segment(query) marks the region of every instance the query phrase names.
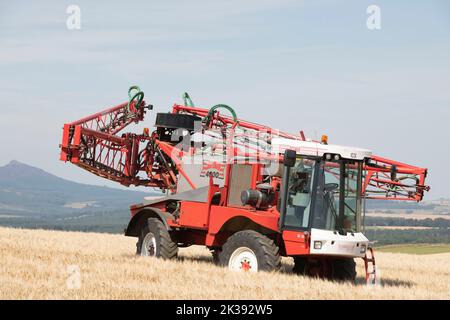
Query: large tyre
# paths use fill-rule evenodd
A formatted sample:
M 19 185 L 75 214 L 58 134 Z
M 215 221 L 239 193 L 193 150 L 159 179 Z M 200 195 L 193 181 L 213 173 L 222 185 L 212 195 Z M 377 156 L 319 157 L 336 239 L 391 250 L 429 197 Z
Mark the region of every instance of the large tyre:
M 220 265 L 227 266 L 230 270 L 243 271 L 249 271 L 253 272 L 260 271 L 278 271 L 281 267 L 281 259 L 278 248 L 272 240 L 265 236 L 253 230 L 246 230 L 244 231 L 240 231 L 230 236 L 224 245 L 218 256 Z
M 353 258 L 337 258 L 332 261 L 332 280 L 343 281 L 355 281 L 356 277 L 356 264 Z
M 176 257 L 178 253 L 178 248 L 177 243 L 173 242 L 170 235 L 168 231 L 164 225 L 159 219 L 155 218 L 148 218 L 147 223 L 142 226 L 137 244 L 137 254 L 143 256 L 151 256 L 166 259 L 171 259 Z

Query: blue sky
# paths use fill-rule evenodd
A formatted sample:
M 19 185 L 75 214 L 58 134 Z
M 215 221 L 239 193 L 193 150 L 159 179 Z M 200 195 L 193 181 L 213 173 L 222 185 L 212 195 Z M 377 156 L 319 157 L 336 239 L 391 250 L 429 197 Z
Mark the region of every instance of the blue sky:
M 375 154 L 430 168 L 429 182 L 432 188 L 427 198 L 450 197 L 450 173 L 446 168 L 450 154 L 448 125 L 450 121 L 450 3 L 446 1 L 236 1 L 129 1 L 117 4 L 106 1 L 72 1 L 36 2 L 15 1 L 0 3 L 0 95 L 2 103 L 0 121 L 0 166 L 14 159 L 38 166 L 57 175 L 80 182 L 115 185 L 57 160 L 62 124 L 127 100 L 127 88 L 133 84 L 139 84 L 158 111 L 168 111 L 174 102 L 180 102 L 182 92 L 188 91 L 196 104 L 205 108 L 221 102 L 233 106 L 242 118 L 292 132 L 302 129 L 312 138 L 328 133 L 331 143 L 357 146 L 371 149 Z M 371 3 L 381 7 L 381 30 L 368 30 L 366 9 Z M 81 30 L 68 30 L 66 7 L 71 4 L 77 4 L 81 10 Z M 149 116 L 146 123 L 151 126 L 155 117 Z

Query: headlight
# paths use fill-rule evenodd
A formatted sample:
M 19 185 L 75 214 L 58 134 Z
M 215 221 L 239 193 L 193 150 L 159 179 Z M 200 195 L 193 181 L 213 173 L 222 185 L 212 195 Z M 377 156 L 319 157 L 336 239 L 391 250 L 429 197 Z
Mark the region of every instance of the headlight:
M 360 253 L 362 254 L 366 252 L 366 245 L 362 245 L 360 248 Z
M 318 250 L 322 248 L 322 242 L 320 241 L 314 241 L 314 249 L 317 249 Z

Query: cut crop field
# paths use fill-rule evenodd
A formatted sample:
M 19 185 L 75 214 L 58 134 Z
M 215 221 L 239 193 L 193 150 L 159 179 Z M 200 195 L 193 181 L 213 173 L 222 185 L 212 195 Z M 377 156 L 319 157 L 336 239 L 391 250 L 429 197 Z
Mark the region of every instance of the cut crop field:
M 432 254 L 446 253 L 450 253 L 450 244 L 414 244 L 412 245 L 391 245 L 378 248 L 377 250 L 383 252 L 401 253 L 425 255 Z
M 374 286 L 367 286 L 364 281 L 362 260 L 358 262 L 358 277 L 356 283 L 340 283 L 299 276 L 291 273 L 292 259 L 283 259 L 283 271 L 275 273 L 236 273 L 213 265 L 209 251 L 201 247 L 180 249 L 180 259 L 169 261 L 134 256 L 135 239 L 120 235 L 89 233 L 0 228 L 0 299 L 7 299 L 450 299 L 450 253 L 421 255 L 381 252 L 375 253 L 381 276 L 380 283 Z

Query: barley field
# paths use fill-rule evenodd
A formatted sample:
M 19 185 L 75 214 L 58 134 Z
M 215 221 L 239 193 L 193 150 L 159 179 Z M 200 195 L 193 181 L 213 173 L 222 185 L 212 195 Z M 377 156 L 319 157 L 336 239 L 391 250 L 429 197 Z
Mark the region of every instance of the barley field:
M 374 286 L 367 286 L 364 281 L 362 261 L 358 262 L 358 278 L 355 284 L 345 283 L 338 283 L 291 274 L 292 263 L 291 259 L 283 259 L 283 272 L 273 273 L 236 273 L 213 265 L 208 250 L 198 247 L 180 249 L 180 259 L 173 261 L 164 261 L 152 258 L 142 258 L 134 255 L 135 239 L 119 235 L 71 232 L 0 228 L 0 299 L 7 299 L 450 299 L 450 253 L 420 255 L 380 252 L 376 255 L 381 275 L 380 283 Z

